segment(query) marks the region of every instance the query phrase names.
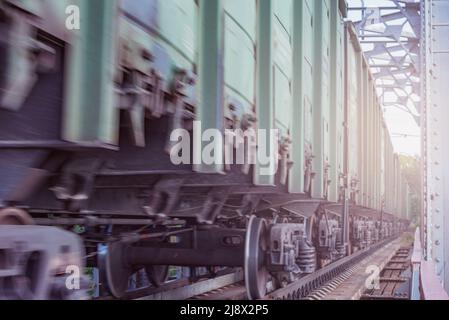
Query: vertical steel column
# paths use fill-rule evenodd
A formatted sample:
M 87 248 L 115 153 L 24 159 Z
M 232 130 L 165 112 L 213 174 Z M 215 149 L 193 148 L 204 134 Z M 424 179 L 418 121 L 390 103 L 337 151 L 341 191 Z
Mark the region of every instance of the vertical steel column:
M 366 68 L 364 87 L 366 97 L 364 102 L 365 114 L 365 148 L 364 146 L 365 158 L 364 157 L 365 163 L 364 162 L 365 171 L 365 187 L 364 206 L 369 206 L 370 192 L 370 178 L 371 172 L 369 167 L 370 155 L 370 144 L 369 146 L 370 134 L 369 127 L 371 116 L 370 111 L 371 103 L 370 98 L 371 100 L 370 87 L 370 80 L 369 69 L 367 65 Z
M 373 142 L 373 132 L 374 122 L 373 124 L 374 116 L 374 93 L 373 80 L 372 78 L 368 80 L 369 102 L 368 125 L 368 179 L 369 183 L 368 192 L 368 206 L 372 208 L 374 203 L 374 177 L 375 173 L 373 169 L 373 162 L 374 158 L 373 147 L 374 143 Z
M 224 74 L 223 64 L 224 46 L 224 20 L 222 0 L 200 0 L 199 7 L 200 12 L 199 23 L 199 45 L 198 80 L 199 100 L 197 114 L 197 118 L 201 123 L 201 133 L 209 129 L 223 129 L 223 106 Z M 219 173 L 223 172 L 223 163 L 206 164 L 199 160 L 205 145 L 210 143 L 200 142 L 201 136 L 194 136 L 195 141 L 201 148 L 194 148 L 194 155 L 195 163 L 193 167 L 195 171 L 203 173 Z M 221 152 L 221 150 L 215 150 L 215 152 Z
M 339 174 L 338 169 L 338 158 L 339 134 L 338 127 L 340 126 L 339 117 L 339 111 L 338 109 L 339 105 L 337 100 L 338 96 L 338 86 L 339 82 L 338 71 L 338 42 L 337 36 L 339 28 L 340 20 L 339 5 L 338 1 L 331 1 L 331 27 L 335 32 L 334 36 L 331 36 L 331 52 L 330 56 L 331 80 L 331 88 L 330 127 L 330 161 L 331 165 L 330 172 L 330 177 L 331 183 L 329 187 L 329 201 L 338 201 Z
M 302 82 L 304 56 L 303 47 L 303 11 L 304 1 L 293 1 L 293 72 L 292 95 L 293 102 L 292 105 L 292 131 L 291 135 L 293 141 L 297 141 L 299 143 L 293 143 L 291 147 L 291 153 L 294 163 L 290 172 L 289 185 L 289 191 L 292 193 L 300 193 L 304 192 L 304 134 L 304 113 L 303 90 L 303 80 Z
M 80 15 L 81 21 L 80 30 L 71 30 L 71 44 L 68 49 L 65 93 L 66 99 L 64 108 L 63 125 L 63 139 L 74 142 L 93 141 L 100 141 L 104 143 L 114 144 L 118 143 L 118 111 L 114 100 L 114 75 L 116 63 L 117 0 L 100 0 L 94 1 L 80 0 L 78 4 L 80 9 Z
M 364 72 L 363 74 L 364 66 L 363 68 L 364 61 L 364 57 L 361 51 L 358 57 L 358 67 L 357 71 L 358 91 L 358 126 L 357 130 L 358 136 L 358 169 L 359 189 L 359 193 L 357 199 L 357 204 L 363 204 L 363 191 L 364 193 L 363 181 L 364 160 L 365 155 L 363 151 L 364 145 L 364 130 L 365 126 L 363 125 L 364 117 L 364 103 L 363 105 L 364 93 L 363 89 L 364 87 L 363 82 Z
M 372 77 L 371 81 L 372 81 L 370 86 L 371 96 L 370 106 L 371 110 L 371 115 L 368 120 L 370 129 L 369 137 L 370 149 L 370 164 L 369 168 L 371 176 L 370 185 L 371 189 L 370 196 L 370 207 L 374 209 L 375 201 L 375 181 L 376 177 L 375 166 L 375 132 L 374 134 L 375 126 L 375 97 L 374 80 Z
M 380 209 L 380 174 L 381 176 L 380 167 L 380 129 L 380 108 L 379 99 L 376 94 L 376 103 L 374 107 L 375 107 L 376 115 L 374 127 L 374 140 L 376 144 L 375 147 L 375 156 L 374 158 L 376 162 L 375 165 L 376 180 L 376 184 L 375 203 L 374 208 L 378 210 Z
M 428 51 L 427 46 L 429 38 L 428 29 L 428 23 L 430 15 L 429 5 L 429 0 L 423 0 L 420 7 L 421 17 L 421 29 L 420 50 L 420 60 L 421 95 L 420 107 L 421 113 L 421 133 L 422 137 L 421 146 L 421 175 L 422 197 L 422 204 L 420 221 L 421 227 L 421 233 L 420 238 L 423 250 L 423 257 L 426 257 L 428 253 L 427 251 L 428 247 L 427 242 L 428 235 L 427 228 L 427 216 L 429 211 L 430 199 L 428 180 L 429 172 L 429 161 L 430 151 L 428 131 L 428 78 Z
M 258 0 L 257 33 L 257 81 L 256 106 L 258 121 L 258 129 L 265 129 L 266 133 L 265 138 L 266 156 L 269 156 L 273 166 L 275 157 L 278 150 L 274 149 L 275 144 L 269 133 L 270 129 L 274 128 L 273 88 L 273 7 L 272 0 Z M 254 184 L 259 185 L 274 185 L 274 175 L 268 174 L 271 171 L 269 165 L 265 165 L 259 162 L 259 156 L 257 158 L 254 175 Z
M 422 87 L 424 96 L 423 115 L 423 125 L 422 127 L 424 140 L 423 144 L 425 147 L 423 155 L 424 171 L 423 181 L 424 181 L 426 188 L 424 188 L 424 200 L 423 207 L 425 210 L 423 218 L 423 245 L 425 249 L 425 255 L 427 259 L 432 259 L 431 244 L 431 230 L 432 200 L 431 172 L 432 150 L 430 121 L 431 115 L 431 100 L 430 102 L 431 84 L 430 73 L 432 61 L 432 57 L 430 48 L 432 40 L 431 33 L 431 21 L 432 11 L 431 0 L 425 0 L 424 15 L 424 28 L 423 32 L 425 41 L 421 47 L 424 54 L 423 77 L 425 82 Z
M 371 179 L 372 173 L 370 165 L 371 153 L 371 147 L 370 143 L 371 135 L 371 126 L 370 126 L 372 119 L 371 107 L 372 101 L 371 103 L 372 98 L 370 82 L 370 76 L 368 72 L 369 68 L 367 66 L 366 89 L 367 98 L 366 101 L 366 130 L 365 128 L 366 134 L 366 161 L 365 165 L 367 169 L 366 172 L 366 182 L 367 180 L 366 189 L 365 206 L 370 207 L 371 191 L 372 182 Z
M 367 89 L 368 77 L 367 67 L 365 62 L 363 62 L 361 68 L 362 76 L 361 89 L 363 98 L 361 102 L 362 116 L 363 120 L 362 124 L 362 128 L 363 135 L 361 136 L 362 144 L 361 152 L 362 154 L 362 174 L 361 179 L 362 183 L 361 194 L 361 205 L 366 207 L 367 203 L 368 183 L 368 173 L 367 162 L 368 158 L 367 151 L 368 153 L 367 138 L 368 134 L 367 130 L 368 108 L 368 103 L 367 105 L 368 97 L 368 93 Z
M 314 54 L 314 97 L 313 110 L 314 126 L 313 130 L 314 134 L 313 145 L 313 152 L 314 156 L 313 163 L 313 168 L 316 173 L 312 185 L 312 198 L 322 198 L 323 196 L 324 151 L 323 114 L 323 99 L 322 94 L 323 70 L 322 66 L 323 62 L 322 57 L 323 53 L 323 42 L 322 38 L 323 28 L 323 1 L 314 1 L 315 5 L 315 21 Z
M 342 224 L 342 235 L 343 243 L 346 247 L 349 243 L 349 205 L 348 201 L 349 173 L 349 128 L 348 123 L 349 101 L 349 72 L 348 49 L 349 43 L 351 40 L 349 34 L 349 24 L 345 22 L 344 43 L 344 88 L 343 86 L 344 94 L 344 137 L 343 145 L 344 147 L 343 170 L 344 175 L 343 204 L 343 210 L 342 215 L 343 219 Z
M 371 119 L 372 125 L 372 157 L 372 163 L 373 183 L 372 206 L 373 209 L 377 209 L 377 178 L 378 174 L 376 166 L 377 164 L 377 148 L 376 150 L 377 142 L 376 130 L 377 128 L 377 96 L 376 91 L 374 86 L 373 91 L 373 118 Z M 375 79 L 373 79 L 373 85 L 375 85 Z
M 449 148 L 445 140 L 449 134 L 447 123 L 449 123 L 449 110 L 448 105 L 449 95 L 448 91 L 449 75 L 447 71 L 449 67 L 449 44 L 447 40 L 449 21 L 449 2 L 439 0 L 433 0 L 427 3 L 430 7 L 429 23 L 426 32 L 430 36 L 426 48 L 427 52 L 430 56 L 427 77 L 429 84 L 429 93 L 430 103 L 427 109 L 428 115 L 427 119 L 430 155 L 428 162 L 428 169 L 430 173 L 427 183 L 429 184 L 431 195 L 429 218 L 427 222 L 427 230 L 430 234 L 429 244 L 432 258 L 435 264 L 438 277 L 443 281 L 445 289 L 449 292 L 449 182 L 447 178 L 449 174 Z

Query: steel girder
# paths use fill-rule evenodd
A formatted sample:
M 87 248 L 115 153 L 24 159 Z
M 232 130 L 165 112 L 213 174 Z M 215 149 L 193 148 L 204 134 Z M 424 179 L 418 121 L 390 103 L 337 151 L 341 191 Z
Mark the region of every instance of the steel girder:
M 413 116 L 417 124 L 419 125 L 421 88 L 420 83 L 420 49 L 421 27 L 420 4 L 419 0 L 390 0 L 382 1 L 383 6 L 373 6 L 380 1 L 360 0 L 349 0 L 349 10 L 358 16 L 355 26 L 367 60 L 372 70 L 379 96 L 384 107 L 397 107 L 407 111 Z

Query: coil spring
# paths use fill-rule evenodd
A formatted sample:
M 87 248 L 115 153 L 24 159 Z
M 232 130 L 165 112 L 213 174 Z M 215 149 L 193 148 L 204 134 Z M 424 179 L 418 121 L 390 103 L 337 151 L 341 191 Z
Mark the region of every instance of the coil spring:
M 316 263 L 316 252 L 315 248 L 313 246 L 309 247 L 305 247 L 300 249 L 298 260 L 299 258 L 298 264 L 302 272 L 307 273 L 311 273 L 315 272 L 317 266 Z

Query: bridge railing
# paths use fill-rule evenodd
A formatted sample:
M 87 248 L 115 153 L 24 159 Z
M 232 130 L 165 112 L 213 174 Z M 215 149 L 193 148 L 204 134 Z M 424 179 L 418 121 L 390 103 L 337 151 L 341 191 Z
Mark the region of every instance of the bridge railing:
M 435 272 L 435 267 L 432 261 L 428 261 L 424 259 L 423 251 L 421 244 L 419 227 L 415 232 L 414 246 L 411 260 L 412 266 L 412 277 L 411 300 L 449 300 L 449 296 L 448 296 Z

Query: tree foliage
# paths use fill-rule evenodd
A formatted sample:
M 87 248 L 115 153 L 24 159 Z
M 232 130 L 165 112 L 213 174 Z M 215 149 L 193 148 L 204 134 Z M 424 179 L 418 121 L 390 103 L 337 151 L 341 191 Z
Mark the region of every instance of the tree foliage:
M 419 157 L 415 157 L 404 155 L 399 155 L 399 159 L 401 166 L 403 172 L 406 180 L 410 188 L 409 200 L 411 219 L 418 223 L 421 211 L 422 188 L 421 177 L 421 161 Z

